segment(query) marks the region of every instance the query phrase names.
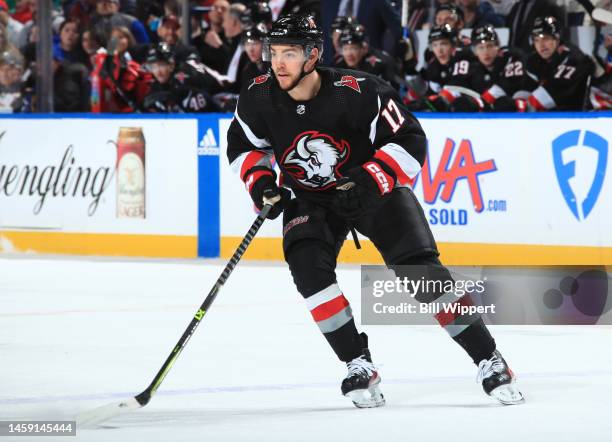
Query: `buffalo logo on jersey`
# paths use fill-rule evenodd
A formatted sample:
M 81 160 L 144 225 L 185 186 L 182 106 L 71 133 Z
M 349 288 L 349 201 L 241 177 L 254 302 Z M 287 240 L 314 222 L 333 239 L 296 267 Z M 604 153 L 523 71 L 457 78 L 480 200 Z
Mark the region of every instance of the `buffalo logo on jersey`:
M 250 84 L 247 89 L 249 90 L 255 85 L 263 84 L 264 83 L 270 78 L 270 74 L 265 74 L 256 77 L 252 79 Z
M 345 75 L 343 76 L 342 76 L 340 80 L 334 82 L 334 86 L 345 86 L 350 88 L 360 93 L 361 93 L 361 88 L 360 90 L 359 82 L 360 82 L 365 80 L 365 78 L 357 78 L 353 76 Z
M 295 139 L 293 143 L 284 154 L 280 162 L 284 170 L 301 186 L 310 190 L 325 190 L 335 185 L 338 168 L 349 158 L 350 146 L 344 139 L 337 142 L 332 136 L 315 131 L 307 131 L 299 134 Z

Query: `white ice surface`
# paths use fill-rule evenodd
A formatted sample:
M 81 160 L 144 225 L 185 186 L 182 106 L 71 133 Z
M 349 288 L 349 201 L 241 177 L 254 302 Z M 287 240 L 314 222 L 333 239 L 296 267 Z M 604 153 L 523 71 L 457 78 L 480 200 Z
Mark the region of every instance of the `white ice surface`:
M 357 410 L 339 392 L 339 384 L 347 370 L 335 357 L 312 320 L 284 265 L 240 263 L 149 406 L 110 421 L 100 428 L 78 430 L 77 440 L 98 441 L 469 441 L 612 441 L 612 329 L 603 327 L 493 327 L 498 346 L 518 376 L 527 401 L 523 406 L 501 407 L 485 395 L 474 381 L 476 369 L 461 349 L 438 327 L 366 326 L 373 356 L 381 371 L 387 404 L 386 408 Z M 0 420 L 71 419 L 77 412 L 139 393 L 150 383 L 225 265 L 219 261 L 139 261 L 20 258 L 0 258 Z M 346 266 L 338 269 L 339 282 L 359 319 L 359 268 Z M 44 437 L 43 441 L 75 439 Z M 12 438 L 22 442 L 33 438 Z

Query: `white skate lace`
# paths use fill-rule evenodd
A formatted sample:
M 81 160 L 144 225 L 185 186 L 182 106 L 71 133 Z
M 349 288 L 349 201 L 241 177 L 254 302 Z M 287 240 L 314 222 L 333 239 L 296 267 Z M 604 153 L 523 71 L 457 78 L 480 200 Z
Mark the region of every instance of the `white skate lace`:
M 495 354 L 491 359 L 485 359 L 479 362 L 477 377 L 476 382 L 481 384 L 483 380 L 491 376 L 496 373 L 502 373 L 505 369 L 505 365 L 502 359 Z
M 363 355 L 347 363 L 348 371 L 348 377 L 356 375 L 365 374 L 371 377 L 377 367 L 371 362 L 369 362 Z

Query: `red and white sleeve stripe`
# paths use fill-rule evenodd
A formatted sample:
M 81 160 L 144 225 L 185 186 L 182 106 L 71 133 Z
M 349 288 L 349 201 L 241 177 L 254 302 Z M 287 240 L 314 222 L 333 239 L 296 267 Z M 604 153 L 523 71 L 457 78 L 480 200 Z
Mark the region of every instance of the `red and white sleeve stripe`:
M 555 108 L 556 104 L 554 100 L 543 86 L 540 86 L 532 92 L 528 99 L 529 104 L 539 111 L 549 110 Z
M 394 143 L 388 143 L 376 151 L 374 158 L 382 162 L 393 170 L 396 175 L 398 183 L 401 185 L 412 184 L 416 175 L 418 174 L 421 169 L 421 164 L 409 153 L 402 147 Z

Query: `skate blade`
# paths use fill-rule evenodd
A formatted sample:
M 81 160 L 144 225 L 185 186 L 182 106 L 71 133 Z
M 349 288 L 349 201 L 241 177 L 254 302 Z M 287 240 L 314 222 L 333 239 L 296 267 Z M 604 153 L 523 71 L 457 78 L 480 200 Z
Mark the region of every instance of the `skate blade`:
M 374 408 L 384 406 L 386 402 L 384 397 L 379 388 L 377 384 L 368 389 L 354 390 L 345 394 L 345 396 L 349 398 L 357 408 Z
M 515 384 L 511 383 L 512 384 L 508 384 L 500 386 L 491 391 L 490 396 L 494 398 L 504 405 L 515 405 L 520 404 L 525 402 L 524 396 Z

